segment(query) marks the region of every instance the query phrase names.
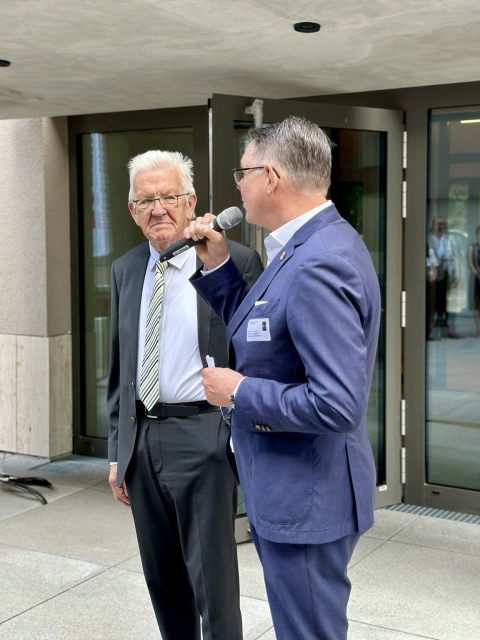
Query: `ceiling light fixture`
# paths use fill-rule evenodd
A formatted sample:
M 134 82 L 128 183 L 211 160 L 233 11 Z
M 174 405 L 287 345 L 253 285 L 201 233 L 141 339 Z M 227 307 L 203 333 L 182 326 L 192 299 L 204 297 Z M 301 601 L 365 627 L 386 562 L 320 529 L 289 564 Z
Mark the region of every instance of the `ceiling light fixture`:
M 459 121 L 463 124 L 480 123 L 480 119 L 474 119 L 470 120 L 465 120 Z
M 301 33 L 312 33 L 319 32 L 321 27 L 320 23 L 310 22 L 299 22 L 294 24 L 294 30 Z
M 11 61 L 4 60 L 0 60 L 0 67 L 9 67 L 11 63 L 9 62 Z

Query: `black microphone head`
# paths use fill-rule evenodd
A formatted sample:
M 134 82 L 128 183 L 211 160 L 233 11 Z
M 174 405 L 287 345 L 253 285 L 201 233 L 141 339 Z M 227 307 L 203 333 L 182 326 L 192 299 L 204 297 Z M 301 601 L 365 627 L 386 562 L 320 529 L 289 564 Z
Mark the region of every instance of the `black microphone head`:
M 240 223 L 243 217 L 243 213 L 241 211 L 238 207 L 229 207 L 220 213 L 216 219 L 217 224 L 224 230 L 232 228 Z

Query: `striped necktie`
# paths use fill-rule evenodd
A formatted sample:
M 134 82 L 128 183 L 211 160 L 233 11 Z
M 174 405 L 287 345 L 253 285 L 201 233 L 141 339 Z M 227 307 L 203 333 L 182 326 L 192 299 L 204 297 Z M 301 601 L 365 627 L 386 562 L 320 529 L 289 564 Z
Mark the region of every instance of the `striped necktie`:
M 158 259 L 155 264 L 156 268 L 153 288 L 148 310 L 146 325 L 146 332 L 143 359 L 141 372 L 139 396 L 148 411 L 157 403 L 160 395 L 159 382 L 159 332 L 160 322 L 164 292 L 164 272 L 168 265 L 167 261 L 161 262 Z

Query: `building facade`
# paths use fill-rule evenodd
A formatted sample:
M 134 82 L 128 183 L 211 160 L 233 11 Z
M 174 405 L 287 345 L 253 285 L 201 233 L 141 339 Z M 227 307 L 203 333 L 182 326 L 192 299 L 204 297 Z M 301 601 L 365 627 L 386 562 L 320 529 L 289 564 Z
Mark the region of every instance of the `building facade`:
M 229 169 L 238 166 L 254 118 L 264 123 L 277 121 L 291 114 L 302 115 L 322 126 L 335 144 L 331 196 L 341 214 L 357 229 L 369 249 L 378 274 L 383 297 L 381 334 L 369 408 L 369 430 L 377 468 L 377 506 L 399 502 L 480 513 L 480 260 L 480 82 L 313 97 L 293 101 L 269 100 L 254 104 L 254 97 L 213 96 L 209 103 L 195 107 L 0 121 L 0 150 L 5 170 L 0 182 L 0 243 L 3 267 L 0 279 L 0 450 L 52 458 L 73 452 L 104 457 L 108 430 L 105 401 L 109 354 L 110 262 L 143 239 L 127 210 L 128 178 L 126 163 L 132 155 L 154 148 L 182 151 L 193 158 L 199 212 L 216 212 L 240 202 Z M 263 231 L 245 223 L 231 232 L 234 239 L 262 250 Z

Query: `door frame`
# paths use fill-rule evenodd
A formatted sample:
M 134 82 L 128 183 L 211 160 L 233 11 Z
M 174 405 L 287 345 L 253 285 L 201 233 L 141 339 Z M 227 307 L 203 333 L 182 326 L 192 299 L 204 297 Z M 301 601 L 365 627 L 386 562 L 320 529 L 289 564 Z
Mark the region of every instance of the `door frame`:
M 298 115 L 318 123 L 323 127 L 383 132 L 387 133 L 386 249 L 386 299 L 385 328 L 386 332 L 385 391 L 386 485 L 376 488 L 376 508 L 402 502 L 401 465 L 402 439 L 401 434 L 402 360 L 401 297 L 402 287 L 402 179 L 403 111 L 280 100 L 264 99 L 264 122 L 277 122 L 290 115 Z M 229 172 L 234 163 L 233 121 L 251 121 L 253 127 L 253 116 L 245 113 L 245 108 L 253 103 L 254 97 L 213 94 L 210 106 L 210 130 L 211 202 L 216 213 L 230 206 L 232 189 Z
M 79 115 L 68 117 L 68 141 L 70 208 L 71 253 L 72 327 L 72 356 L 73 452 L 80 455 L 106 458 L 108 454 L 108 442 L 106 438 L 86 436 L 85 385 L 85 366 L 83 354 L 84 330 L 83 273 L 83 237 L 82 154 L 81 136 L 85 134 L 144 130 L 181 127 L 193 127 L 193 140 L 194 148 L 193 157 L 198 210 L 206 212 L 208 204 L 208 106 L 196 106 L 191 107 Z

